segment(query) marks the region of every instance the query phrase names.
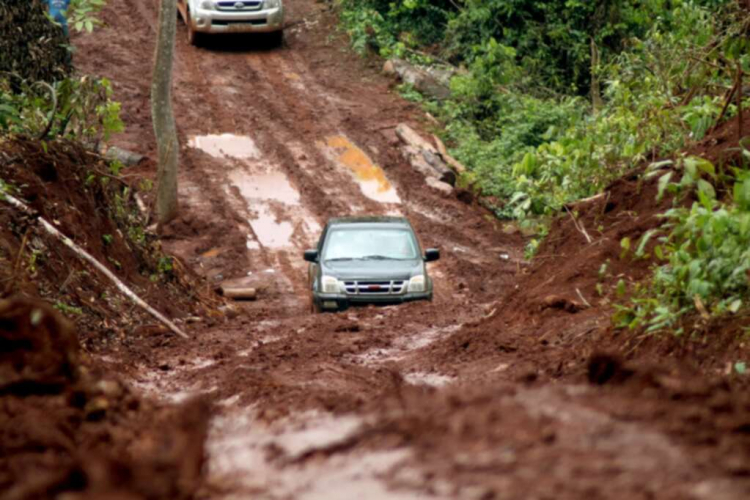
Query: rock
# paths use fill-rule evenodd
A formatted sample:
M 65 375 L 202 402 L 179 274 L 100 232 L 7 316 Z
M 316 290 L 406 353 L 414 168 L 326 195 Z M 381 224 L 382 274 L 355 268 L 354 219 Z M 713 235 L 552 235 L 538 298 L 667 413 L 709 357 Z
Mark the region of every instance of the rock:
M 98 390 L 106 397 L 115 399 L 120 397 L 123 393 L 123 389 L 121 385 L 116 381 L 112 380 L 100 380 L 96 385 L 96 389 Z
M 106 149 L 104 155 L 107 159 L 119 162 L 126 166 L 134 166 L 139 164 L 145 160 L 145 156 L 113 146 Z
M 426 177 L 426 183 L 429 187 L 446 195 L 450 196 L 453 192 L 453 188 L 451 185 L 441 181 L 433 177 Z
M 415 89 L 428 96 L 439 100 L 443 100 L 449 98 L 451 94 L 449 86 L 448 86 L 452 72 L 448 70 L 439 70 L 435 68 L 426 69 L 415 66 L 408 62 L 401 59 L 393 59 L 386 62 L 383 68 L 383 73 L 393 76 L 397 76 L 401 81 L 414 87 Z
M 385 75 L 389 76 L 394 77 L 398 76 L 397 72 L 396 72 L 393 60 L 387 60 L 384 65 L 382 70 Z
M 442 159 L 433 145 L 423 138 L 414 130 L 405 123 L 401 123 L 396 128 L 395 132 L 397 136 L 405 145 L 402 149 L 403 154 L 410 163 L 414 169 L 418 171 L 427 178 L 434 177 L 443 182 L 453 186 L 457 181 L 456 173 L 448 167 Z
M 439 155 L 428 150 L 423 150 L 422 155 L 427 163 L 437 171 L 440 176 L 440 180 L 452 186 L 455 186 L 457 179 L 456 172 L 447 167 L 447 166 Z
M 564 297 L 557 295 L 548 295 L 543 299 L 540 310 L 549 309 L 559 309 L 571 313 L 576 313 L 583 309 L 583 305 Z

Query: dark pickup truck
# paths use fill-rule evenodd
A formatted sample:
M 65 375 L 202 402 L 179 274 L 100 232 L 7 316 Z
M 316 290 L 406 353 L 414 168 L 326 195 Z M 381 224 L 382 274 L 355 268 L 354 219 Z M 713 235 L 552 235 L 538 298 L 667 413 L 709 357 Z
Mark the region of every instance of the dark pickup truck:
M 395 304 L 417 300 L 432 300 L 433 285 L 425 263 L 440 259 L 439 249 L 428 249 L 423 253 L 410 222 L 402 217 L 350 217 L 331 219 L 325 226 L 316 249 L 305 251 L 304 257 L 309 263 L 309 278 L 313 308 L 316 312 L 344 310 L 351 305 L 362 304 Z

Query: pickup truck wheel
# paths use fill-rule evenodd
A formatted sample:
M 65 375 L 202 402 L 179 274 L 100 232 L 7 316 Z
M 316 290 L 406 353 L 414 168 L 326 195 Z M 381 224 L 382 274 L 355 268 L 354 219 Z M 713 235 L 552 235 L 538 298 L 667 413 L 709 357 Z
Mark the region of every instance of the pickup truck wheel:
M 201 33 L 195 31 L 193 25 L 190 13 L 188 10 L 187 15 L 185 22 L 187 28 L 187 32 L 188 42 L 192 45 L 198 47 L 200 46 L 202 38 Z
M 310 313 L 314 315 L 322 312 L 320 308 L 317 306 L 316 302 L 312 296 L 310 298 Z
M 277 48 L 282 46 L 284 38 L 284 34 L 283 30 L 279 30 L 268 34 L 270 46 Z

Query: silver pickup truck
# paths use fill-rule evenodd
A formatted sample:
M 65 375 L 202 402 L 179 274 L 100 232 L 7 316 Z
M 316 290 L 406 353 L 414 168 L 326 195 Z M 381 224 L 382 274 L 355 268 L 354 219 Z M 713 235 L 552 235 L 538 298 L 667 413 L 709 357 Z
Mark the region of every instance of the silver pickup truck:
M 199 45 L 202 36 L 211 33 L 243 33 L 247 32 L 268 33 L 274 45 L 280 45 L 283 40 L 284 10 L 282 0 L 177 0 L 177 9 L 187 28 L 189 42 L 194 45 Z

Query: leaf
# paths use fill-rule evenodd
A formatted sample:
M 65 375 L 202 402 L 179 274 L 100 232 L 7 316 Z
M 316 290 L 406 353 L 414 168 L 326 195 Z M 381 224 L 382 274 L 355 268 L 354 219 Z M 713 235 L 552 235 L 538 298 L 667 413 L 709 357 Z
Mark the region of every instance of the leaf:
M 750 177 L 742 182 L 735 183 L 733 191 L 733 198 L 735 203 L 740 210 L 746 211 L 750 211 Z
M 644 256 L 646 247 L 651 238 L 659 231 L 655 229 L 651 229 L 646 232 L 641 239 L 635 253 L 636 258 L 641 258 Z
M 631 247 L 631 241 L 629 237 L 625 237 L 621 240 L 620 244 L 622 251 L 620 255 L 620 259 L 623 259 L 628 253 Z
M 661 200 L 669 184 L 674 172 L 668 172 L 659 178 L 658 185 L 658 189 L 657 200 Z
M 660 260 L 664 260 L 664 253 L 662 245 L 657 245 L 654 249 L 654 253 L 656 257 Z
M 737 374 L 741 375 L 745 375 L 747 371 L 747 367 L 745 362 L 736 362 L 734 365 L 734 369 Z
M 661 169 L 663 167 L 670 166 L 674 164 L 674 160 L 664 160 L 656 162 L 650 164 L 647 169 L 648 171 Z
M 696 165 L 699 171 L 708 174 L 712 178 L 716 178 L 716 173 L 714 165 L 706 159 L 702 158 L 697 158 Z
M 620 279 L 617 284 L 616 288 L 616 292 L 618 296 L 618 297 L 622 297 L 625 295 L 626 291 L 626 284 L 624 280 Z
M 716 194 L 714 187 L 710 183 L 703 179 L 698 179 L 697 184 L 699 198 L 701 198 L 701 203 L 710 211 L 712 207 L 711 200 L 715 200 Z M 700 197 L 703 195 L 703 198 Z

